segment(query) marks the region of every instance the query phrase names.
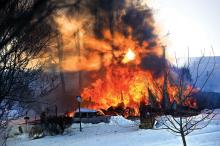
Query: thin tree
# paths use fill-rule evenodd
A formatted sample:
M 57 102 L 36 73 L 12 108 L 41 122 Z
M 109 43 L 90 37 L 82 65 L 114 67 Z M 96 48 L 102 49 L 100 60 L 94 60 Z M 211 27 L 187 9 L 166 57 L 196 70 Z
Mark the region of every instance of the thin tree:
M 176 135 L 181 136 L 182 140 L 183 146 L 187 146 L 186 136 L 195 130 L 201 129 L 207 126 L 215 115 L 213 110 L 205 110 L 200 113 L 196 108 L 195 102 L 193 98 L 199 95 L 197 94 L 202 92 L 204 88 L 211 76 L 215 68 L 215 57 L 208 57 L 208 60 L 205 60 L 205 55 L 203 54 L 194 65 L 193 69 L 191 70 L 190 61 L 191 63 L 189 56 L 187 63 L 183 67 L 179 67 L 178 60 L 176 59 L 176 65 L 175 69 L 176 76 L 171 82 L 171 86 L 175 86 L 176 92 L 174 98 L 174 102 L 170 104 L 170 108 L 168 114 L 161 117 L 159 122 L 163 125 L 162 128 L 168 130 Z M 207 73 L 206 70 L 208 66 L 212 69 Z M 191 78 L 191 74 L 195 74 L 194 79 Z M 198 81 L 202 81 L 201 82 L 199 87 Z M 213 62 L 211 62 L 211 58 L 213 58 Z M 202 65 L 202 63 L 205 64 L 206 65 Z M 205 72 L 207 74 L 204 76 Z M 214 56 L 214 51 L 213 54 Z

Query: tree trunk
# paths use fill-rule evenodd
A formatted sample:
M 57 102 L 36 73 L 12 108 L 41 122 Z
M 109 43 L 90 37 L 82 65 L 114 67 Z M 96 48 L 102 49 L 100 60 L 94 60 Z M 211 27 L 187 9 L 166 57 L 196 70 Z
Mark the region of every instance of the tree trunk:
M 185 138 L 184 130 L 183 129 L 183 121 L 181 120 L 183 120 L 181 116 L 180 119 L 180 124 L 179 122 L 180 126 L 180 132 L 183 144 L 183 146 L 187 146 Z
M 183 141 L 183 146 L 187 146 L 184 133 L 181 133 L 182 143 Z

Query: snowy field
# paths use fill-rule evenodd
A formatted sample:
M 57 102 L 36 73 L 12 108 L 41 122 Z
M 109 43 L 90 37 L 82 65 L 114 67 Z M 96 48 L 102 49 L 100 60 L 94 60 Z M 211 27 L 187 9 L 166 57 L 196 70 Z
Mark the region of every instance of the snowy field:
M 138 128 L 138 122 L 135 122 L 124 119 L 123 117 L 118 116 L 116 117 L 112 117 L 110 123 L 106 124 L 107 123 L 93 124 L 83 124 L 83 129 L 80 133 L 78 124 L 74 124 L 68 129 L 67 129 L 63 135 L 55 136 L 49 136 L 39 139 L 33 140 L 29 139 L 27 135 L 22 135 L 12 139 L 9 139 L 7 143 L 10 146 L 182 146 L 181 138 L 172 134 L 165 130 L 144 130 Z M 188 146 L 220 146 L 220 117 L 216 116 L 210 124 L 205 128 L 201 130 L 193 132 L 193 133 L 186 137 L 187 142 Z

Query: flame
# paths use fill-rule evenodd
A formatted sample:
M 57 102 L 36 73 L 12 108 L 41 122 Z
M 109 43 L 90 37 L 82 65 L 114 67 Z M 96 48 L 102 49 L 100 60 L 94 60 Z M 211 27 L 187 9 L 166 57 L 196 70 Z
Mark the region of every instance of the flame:
M 141 102 L 144 102 L 145 104 L 152 105 L 152 100 L 157 107 L 161 109 L 161 105 L 163 96 L 164 77 L 162 76 L 155 78 L 151 71 L 146 71 L 137 66 L 123 64 L 121 65 L 112 65 L 107 68 L 102 79 L 101 77 L 96 80 L 88 87 L 83 89 L 81 96 L 83 97 L 84 105 L 89 108 L 97 110 L 104 109 L 106 110 L 111 107 L 116 107 L 122 104 L 124 105 L 124 108 L 129 108 L 134 110 L 134 115 L 139 115 L 139 107 Z M 169 79 L 167 82 L 167 91 L 169 98 L 170 105 L 175 101 L 180 104 L 181 100 L 178 96 L 178 91 L 179 91 L 178 87 L 170 83 Z M 191 107 L 196 107 L 196 103 L 193 99 L 188 99 L 182 104 Z M 188 88 L 184 91 L 183 95 L 187 95 L 192 89 L 191 85 L 186 87 Z M 152 99 L 151 95 L 153 95 L 155 99 Z
M 158 91 L 158 85 L 163 86 L 163 79 L 162 77 L 155 79 L 151 72 L 142 70 L 138 67 L 128 67 L 125 65 L 119 66 L 113 65 L 108 67 L 106 71 L 105 76 L 96 80 L 91 86 L 83 89 L 82 95 L 84 102 L 89 104 L 84 105 L 90 108 L 98 110 L 101 109 L 107 109 L 112 106 L 117 106 L 122 103 L 127 107 L 133 108 L 137 116 L 141 100 L 146 103 L 150 103 L 148 98 L 149 94 L 149 90 L 156 96 L 156 101 L 161 102 L 162 98 L 162 95 L 160 91 Z M 169 92 L 173 92 L 174 88 L 170 86 Z
M 105 26 L 96 34 L 93 29 L 100 25 L 97 25 L 94 21 L 101 16 L 103 22 L 108 23 L 105 16 L 105 13 L 98 13 L 99 17 L 95 17 L 86 11 L 81 15 L 73 17 L 67 17 L 62 14 L 57 16 L 55 19 L 58 25 L 58 28 L 61 34 L 64 52 L 64 56 L 62 63 L 62 67 L 63 71 L 67 71 L 76 72 L 81 71 L 88 72 L 91 76 L 88 77 L 94 81 L 88 83 L 86 87 L 83 86 L 81 94 L 83 101 L 83 106 L 96 110 L 103 109 L 108 109 L 109 107 L 122 105 L 126 108 L 132 108 L 137 116 L 138 114 L 140 102 L 144 102 L 149 105 L 153 101 L 160 104 L 156 105 L 159 107 L 163 97 L 163 93 L 162 91 L 164 84 L 164 76 L 161 74 L 155 77 L 155 71 L 152 69 L 144 69 L 141 67 L 141 63 L 147 63 L 156 68 L 155 62 L 152 57 L 145 62 L 143 59 L 153 55 L 157 58 L 162 58 L 163 50 L 161 46 L 160 47 L 161 42 L 153 30 L 155 29 L 153 17 L 150 15 L 146 16 L 147 18 L 140 19 L 139 16 L 145 16 L 144 14 L 150 11 L 143 11 L 142 9 L 137 11 L 142 15 L 137 15 L 135 10 L 135 15 L 128 16 L 132 20 L 138 16 L 139 21 L 136 22 L 134 28 L 132 23 L 125 21 L 126 11 L 122 11 L 115 21 L 114 30 L 110 30 L 110 28 Z M 176 97 L 178 94 L 178 87 L 174 86 L 168 79 L 167 88 L 168 96 L 171 103 L 175 101 L 180 102 Z M 192 101 L 187 101 L 187 105 L 192 104 L 194 107 L 195 103 Z M 153 37 L 146 38 L 146 34 L 150 35 Z M 192 88 L 188 87 L 185 94 Z M 163 71 L 162 66 L 158 71 Z M 141 30 L 145 35 L 141 35 Z M 151 99 L 152 94 L 155 99 Z
M 161 59 L 163 50 L 161 46 L 155 46 L 150 49 L 148 49 L 150 42 L 144 42 L 143 44 L 139 44 L 135 39 L 130 36 L 126 37 L 122 34 L 118 32 L 111 34 L 109 30 L 105 30 L 103 33 L 104 39 L 99 41 L 97 38 L 90 36 L 86 36 L 86 41 L 84 45 L 91 49 L 95 52 L 101 52 L 103 55 L 102 62 L 100 66 L 102 69 L 100 74 L 96 72 L 97 74 L 95 80 L 82 90 L 81 95 L 83 99 L 83 106 L 91 109 L 98 110 L 102 109 L 106 110 L 111 107 L 117 107 L 122 105 L 126 108 L 134 110 L 133 115 L 138 115 L 139 111 L 140 103 L 143 102 L 147 104 L 151 104 L 150 93 L 154 96 L 155 103 L 158 108 L 161 108 L 162 98 L 163 100 L 163 94 L 162 90 L 164 85 L 164 76 L 162 75 L 155 77 L 153 70 L 144 70 L 141 66 L 141 59 L 152 54 Z M 179 103 L 180 99 L 176 98 L 178 94 L 178 87 L 171 84 L 169 80 L 167 81 L 167 90 L 169 97 L 170 104 L 175 101 Z M 196 104 L 192 101 L 187 101 L 185 104 L 194 106 Z M 185 93 L 189 92 L 191 88 L 189 86 Z M 159 70 L 165 70 L 164 68 Z M 152 61 L 153 64 L 153 60 L 148 60 Z
M 136 56 L 134 52 L 129 48 L 122 61 L 123 63 L 127 63 L 135 59 L 135 55 Z
M 74 117 L 74 113 L 75 114 L 72 110 L 71 112 L 67 112 L 64 114 L 68 117 Z

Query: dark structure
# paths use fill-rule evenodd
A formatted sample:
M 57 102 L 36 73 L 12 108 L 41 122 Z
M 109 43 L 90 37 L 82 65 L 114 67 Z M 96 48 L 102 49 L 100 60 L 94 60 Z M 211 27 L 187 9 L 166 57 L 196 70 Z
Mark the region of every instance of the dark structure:
M 163 60 L 164 66 L 163 64 L 164 68 L 164 83 L 163 90 L 163 94 L 162 105 L 161 103 L 162 109 L 165 111 L 163 112 L 167 112 L 168 109 L 169 111 L 171 107 L 170 106 L 169 96 L 167 91 L 167 87 L 168 81 L 167 83 L 168 77 L 167 69 L 166 60 L 166 51 L 164 46 L 163 48 L 163 56 L 164 62 Z
M 140 103 L 140 109 L 139 107 L 140 117 L 140 123 L 139 128 L 144 129 L 152 129 L 154 126 L 156 120 L 155 119 L 157 116 L 162 114 L 162 109 L 161 111 L 160 105 L 157 101 L 155 96 L 153 94 L 150 89 L 148 89 L 148 93 L 149 95 L 148 100 L 149 98 L 149 104 L 147 104 L 143 102 Z
M 156 115 L 154 111 L 153 113 L 154 109 L 154 107 L 153 109 L 150 105 L 146 105 L 142 103 L 141 102 L 140 109 L 140 123 L 139 128 L 144 129 L 152 129 L 154 125 L 155 121 L 155 117 Z

